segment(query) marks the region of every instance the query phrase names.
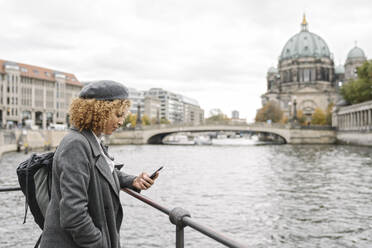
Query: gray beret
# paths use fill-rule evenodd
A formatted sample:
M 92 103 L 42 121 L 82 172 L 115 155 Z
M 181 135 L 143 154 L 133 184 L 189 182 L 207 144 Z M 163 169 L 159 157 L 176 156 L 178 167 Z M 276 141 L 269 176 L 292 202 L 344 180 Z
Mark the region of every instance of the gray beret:
M 118 99 L 128 99 L 128 91 L 126 87 L 122 84 L 114 81 L 108 80 L 100 80 L 102 81 L 97 81 L 89 83 L 85 86 L 84 86 L 79 95 L 80 98 L 89 99 L 106 100 L 110 101 Z

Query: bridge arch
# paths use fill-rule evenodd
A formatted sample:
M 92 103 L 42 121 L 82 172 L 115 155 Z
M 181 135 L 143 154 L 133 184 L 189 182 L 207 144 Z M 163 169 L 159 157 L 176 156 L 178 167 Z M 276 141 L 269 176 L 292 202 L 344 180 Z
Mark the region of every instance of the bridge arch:
M 287 129 L 279 128 L 273 128 L 272 126 L 268 127 L 247 125 L 242 126 L 222 125 L 199 125 L 201 126 L 179 127 L 167 127 L 163 128 L 153 129 L 144 130 L 143 139 L 144 143 L 151 144 L 162 144 L 163 138 L 170 134 L 184 132 L 207 132 L 226 131 L 239 132 L 239 131 L 255 133 L 273 134 L 280 137 L 285 141 L 283 142 L 288 144 L 289 134 Z

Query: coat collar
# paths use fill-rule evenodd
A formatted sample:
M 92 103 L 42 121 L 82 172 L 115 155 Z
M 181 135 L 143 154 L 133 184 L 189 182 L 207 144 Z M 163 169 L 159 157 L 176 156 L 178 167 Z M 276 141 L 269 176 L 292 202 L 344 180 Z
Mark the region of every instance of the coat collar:
M 82 134 L 87 139 L 91 146 L 93 153 L 94 157 L 96 157 L 100 155 L 100 149 L 99 145 L 96 140 L 96 139 L 93 134 L 92 131 L 84 129 L 81 132 L 78 128 L 74 127 L 70 127 L 72 128 L 70 129 L 78 132 Z

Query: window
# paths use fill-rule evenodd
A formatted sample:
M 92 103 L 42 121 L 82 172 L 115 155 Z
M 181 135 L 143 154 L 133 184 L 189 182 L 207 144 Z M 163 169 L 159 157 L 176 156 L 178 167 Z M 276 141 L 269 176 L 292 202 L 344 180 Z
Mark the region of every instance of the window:
M 299 69 L 298 72 L 298 80 L 299 82 L 303 82 L 304 81 L 303 78 L 303 69 Z
M 304 69 L 304 82 L 309 82 L 310 80 L 310 69 Z
M 311 69 L 311 73 L 310 78 L 311 81 L 315 81 L 316 79 L 316 70 L 315 69 Z

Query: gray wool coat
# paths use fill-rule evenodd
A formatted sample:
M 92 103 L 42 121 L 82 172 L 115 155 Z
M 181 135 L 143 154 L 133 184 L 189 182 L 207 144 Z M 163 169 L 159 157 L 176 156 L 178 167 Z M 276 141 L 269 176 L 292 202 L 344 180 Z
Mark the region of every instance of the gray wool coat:
M 112 173 L 105 159 L 101 154 L 99 145 L 91 131 L 84 130 L 80 133 L 77 129 L 73 128 L 63 139 L 60 143 L 54 155 L 53 164 L 51 199 L 46 214 L 44 227 L 40 247 L 43 248 L 74 248 L 82 247 L 97 248 L 120 248 L 120 242 L 119 232 L 123 216 L 123 212 L 119 197 L 120 188 L 127 187 L 132 188 L 132 184 L 135 176 L 128 175 L 116 170 Z

